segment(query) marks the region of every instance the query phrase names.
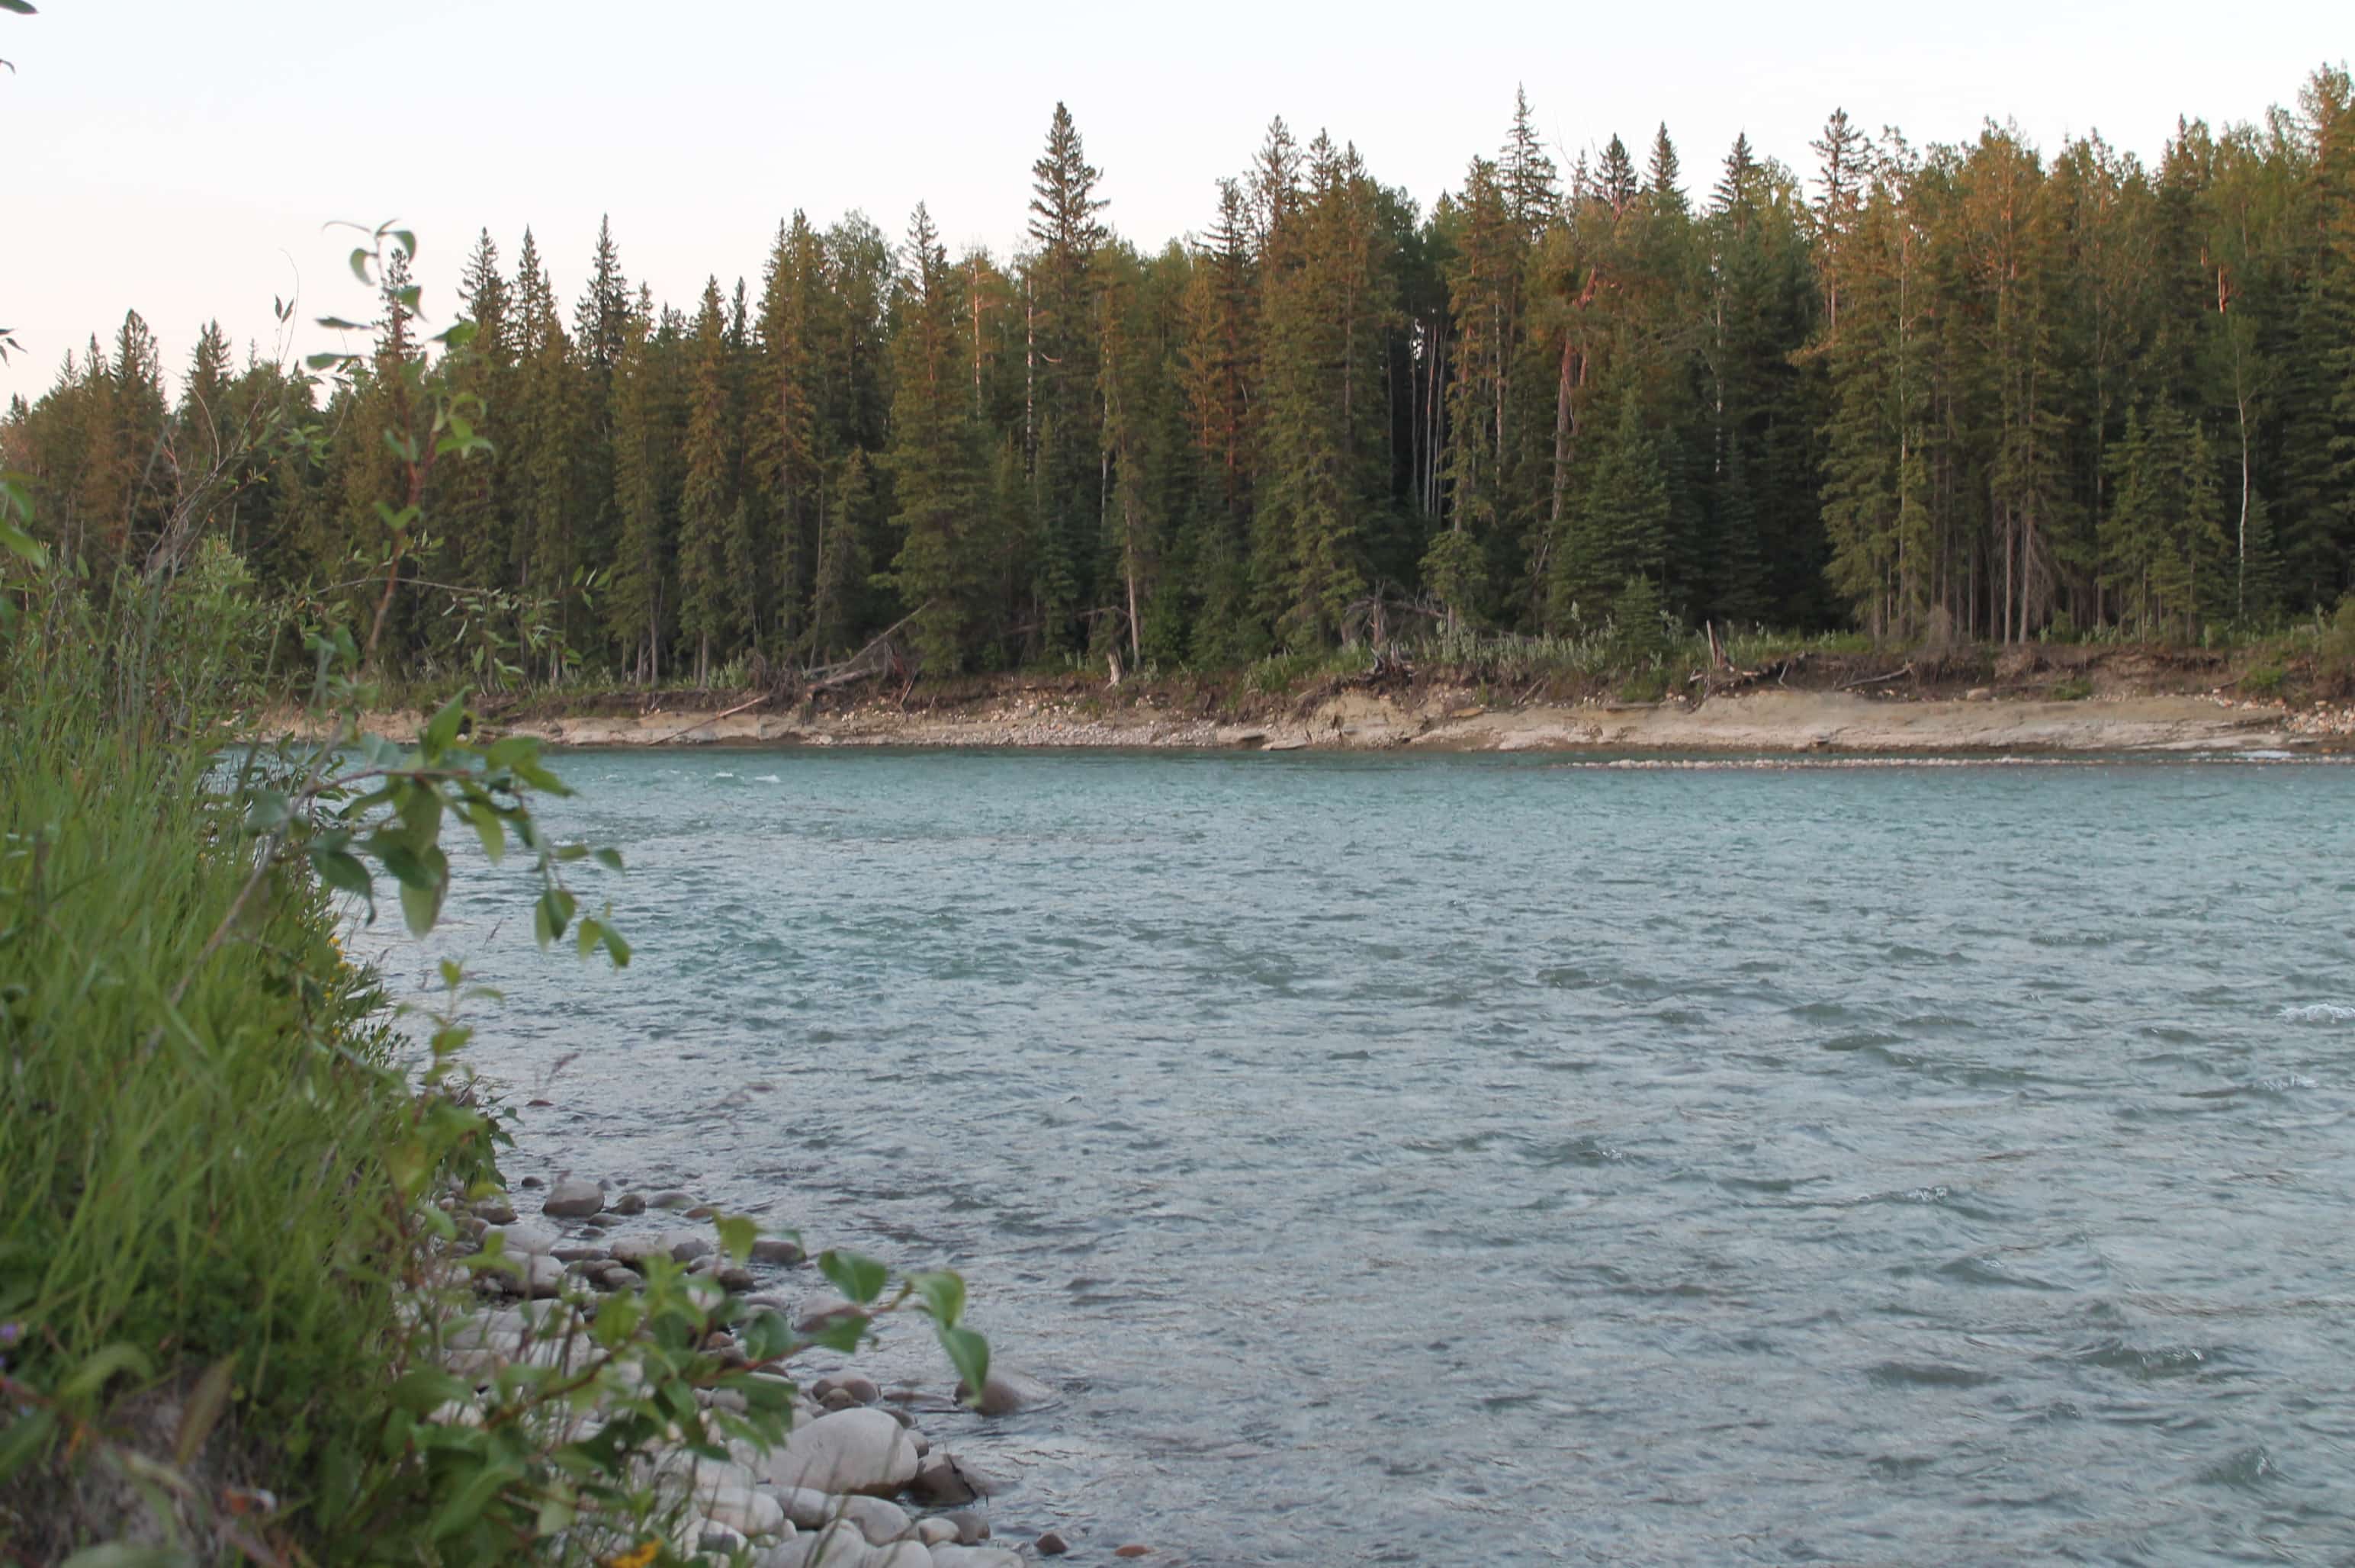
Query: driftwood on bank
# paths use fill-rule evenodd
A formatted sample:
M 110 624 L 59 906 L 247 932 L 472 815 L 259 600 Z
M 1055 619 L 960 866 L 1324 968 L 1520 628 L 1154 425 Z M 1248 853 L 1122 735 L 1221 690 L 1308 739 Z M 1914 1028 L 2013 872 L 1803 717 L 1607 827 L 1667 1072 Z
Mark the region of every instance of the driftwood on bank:
M 1885 684 L 1913 674 L 1913 666 L 1910 661 L 1897 669 L 1882 674 L 1864 677 L 1841 683 L 1833 689 L 1844 691 L 1862 687 Z
M 808 667 L 800 672 L 798 683 L 805 698 L 886 674 L 903 679 L 901 701 L 913 685 L 921 667 L 911 653 L 897 641 L 897 635 L 930 609 L 928 603 L 885 630 L 847 658 L 826 665 Z

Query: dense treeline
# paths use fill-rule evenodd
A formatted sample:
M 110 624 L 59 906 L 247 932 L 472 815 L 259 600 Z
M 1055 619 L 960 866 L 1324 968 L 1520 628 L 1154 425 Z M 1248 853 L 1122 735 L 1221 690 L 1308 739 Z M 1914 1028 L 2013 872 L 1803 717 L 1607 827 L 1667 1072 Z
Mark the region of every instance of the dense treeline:
M 947 253 L 921 206 L 897 247 L 866 218 L 783 223 L 757 287 L 712 280 L 687 311 L 631 286 L 609 231 L 568 319 L 527 229 L 510 270 L 486 233 L 467 262 L 462 292 L 476 333 L 446 367 L 483 404 L 496 459 L 440 468 L 425 498 L 432 538 L 405 556 L 388 635 L 430 665 L 550 625 L 530 659 L 543 675 L 572 663 L 645 681 L 708 677 L 723 664 L 824 660 L 903 620 L 928 668 L 997 667 L 1071 653 L 1220 665 L 1391 626 L 1408 603 L 1453 624 L 1580 635 L 1676 618 L 2009 640 L 2110 628 L 2162 638 L 2265 624 L 2339 598 L 2355 543 L 2355 118 L 2346 70 L 2325 69 L 2259 124 L 2180 123 L 2154 167 L 2093 137 L 2043 157 L 2010 129 L 1923 150 L 1830 116 L 1808 182 L 1739 139 L 1701 187 L 1663 126 L 1641 160 L 1621 140 L 1561 171 L 1518 102 L 1506 141 L 1427 216 L 1324 134 L 1303 146 L 1279 119 L 1197 239 L 1147 253 L 1113 231 L 1077 127 L 1059 105 L 1037 165 L 1027 247 L 1013 260 Z M 395 267 L 370 362 L 327 391 L 205 333 L 171 407 L 153 339 L 135 314 L 0 426 L 0 454 L 38 482 L 41 515 L 69 552 L 154 564 L 215 523 L 261 580 L 372 612 L 399 461 L 379 437 L 417 419 L 395 367 L 426 353 Z M 234 434 L 262 407 L 290 408 L 309 438 L 242 453 Z

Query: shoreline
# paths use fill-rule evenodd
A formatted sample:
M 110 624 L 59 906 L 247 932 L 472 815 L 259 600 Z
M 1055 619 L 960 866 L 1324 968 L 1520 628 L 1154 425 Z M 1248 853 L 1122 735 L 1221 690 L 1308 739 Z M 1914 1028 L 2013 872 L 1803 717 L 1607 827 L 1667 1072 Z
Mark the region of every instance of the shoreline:
M 2155 695 L 2068 701 L 1982 698 L 1905 699 L 1815 690 L 1748 691 L 1692 703 L 1487 705 L 1470 689 L 1431 688 L 1400 695 L 1355 688 L 1297 700 L 1264 719 L 1221 719 L 1174 710 L 1147 697 L 1116 709 L 1092 695 L 1013 693 L 951 708 L 906 709 L 874 701 L 829 712 L 792 711 L 756 699 L 734 709 L 663 708 L 618 714 L 563 710 L 483 721 L 485 734 L 528 736 L 564 749 L 687 747 L 853 747 L 1391 752 L 1962 756 L 1994 754 L 2275 752 L 2322 756 L 2355 746 L 2355 709 L 2235 702 L 2218 695 Z M 367 727 L 400 743 L 412 741 L 428 716 L 414 709 L 369 713 Z M 264 737 L 311 738 L 311 728 L 282 710 L 260 726 Z

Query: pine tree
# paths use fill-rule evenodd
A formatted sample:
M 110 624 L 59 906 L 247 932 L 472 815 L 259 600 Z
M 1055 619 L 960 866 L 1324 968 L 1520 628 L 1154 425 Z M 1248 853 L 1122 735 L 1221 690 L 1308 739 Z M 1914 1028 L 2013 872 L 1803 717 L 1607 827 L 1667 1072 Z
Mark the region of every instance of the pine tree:
M 825 261 L 820 240 L 800 211 L 781 229 L 770 257 L 759 314 L 759 355 L 748 444 L 751 472 L 769 513 L 776 645 L 788 650 L 799 643 L 806 629 L 806 599 L 823 465 L 818 422 L 819 345 L 824 336 Z
M 1561 199 L 1556 166 L 1545 152 L 1533 126 L 1533 116 L 1524 90 L 1517 88 L 1515 108 L 1510 131 L 1497 169 L 1497 176 L 1512 219 L 1526 243 L 1533 243 L 1558 214 Z
M 1614 133 L 1604 148 L 1597 180 L 1602 197 L 1614 212 L 1624 211 L 1634 200 L 1638 191 L 1638 183 L 1631 155 L 1622 140 Z
M 1097 216 L 1107 204 L 1093 193 L 1102 174 L 1086 160 L 1082 138 L 1065 104 L 1057 103 L 1044 151 L 1034 165 L 1028 235 L 1036 248 L 1026 272 L 1030 308 L 1026 361 L 1032 384 L 1033 479 L 1042 505 L 1044 606 L 1050 645 L 1068 645 L 1078 635 L 1079 615 L 1095 604 L 1095 542 L 1101 534 L 1103 496 L 1095 436 L 1101 426 L 1095 342 L 1096 301 L 1093 295 L 1093 259 L 1106 234 Z
M 661 346 L 655 337 L 655 312 L 650 291 L 642 288 L 613 368 L 615 507 L 619 528 L 613 568 L 602 602 L 613 644 L 623 650 L 624 668 L 641 684 L 660 682 L 675 606 L 673 555 L 675 544 L 668 481 L 674 437 L 668 424 Z
M 467 261 L 459 289 L 463 310 L 475 332 L 464 349 L 452 357 L 451 379 L 455 389 L 480 400 L 474 413 L 480 432 L 494 443 L 490 460 L 469 462 L 441 472 L 442 493 L 435 509 L 450 544 L 453 558 L 445 568 L 458 583 L 472 589 L 500 589 L 509 584 L 514 546 L 505 492 L 510 487 L 499 449 L 514 412 L 509 399 L 516 359 L 516 324 L 511 317 L 509 287 L 499 271 L 498 251 L 487 230 L 483 230 Z
M 896 507 L 892 524 L 901 541 L 888 581 L 909 613 L 918 616 L 911 637 L 925 667 L 946 674 L 963 667 L 976 632 L 975 598 L 981 573 L 972 545 L 980 491 L 970 404 L 962 372 L 964 297 L 926 208 L 920 204 L 912 216 L 896 306 L 894 428 L 888 460 Z
M 688 365 L 690 394 L 680 507 L 678 571 L 681 631 L 693 640 L 697 685 L 709 683 L 715 649 L 725 658 L 749 639 L 751 629 L 740 614 L 740 601 L 731 584 L 729 536 L 738 513 L 731 472 L 732 420 L 724 308 L 716 278 L 709 278 L 693 327 Z
M 821 662 L 837 653 L 847 651 L 864 620 L 872 557 L 868 545 L 876 506 L 873 474 L 864 449 L 854 446 L 834 469 L 830 484 L 821 489 L 818 538 L 813 574 L 810 643 L 814 656 Z
M 1647 166 L 1646 190 L 1658 207 L 1680 211 L 1686 210 L 1686 199 L 1679 187 L 1680 162 L 1666 125 L 1663 122 L 1657 130 Z
M 1623 598 L 1632 580 L 1645 580 L 1657 604 L 1658 583 L 1666 563 L 1670 503 L 1657 440 L 1647 428 L 1636 388 L 1629 383 L 1619 391 L 1613 425 L 1595 437 L 1596 452 L 1588 467 L 1583 495 L 1571 522 L 1570 537 L 1554 554 L 1550 599 L 1551 622 L 1559 627 L 1592 626 L 1610 618 L 1605 607 Z

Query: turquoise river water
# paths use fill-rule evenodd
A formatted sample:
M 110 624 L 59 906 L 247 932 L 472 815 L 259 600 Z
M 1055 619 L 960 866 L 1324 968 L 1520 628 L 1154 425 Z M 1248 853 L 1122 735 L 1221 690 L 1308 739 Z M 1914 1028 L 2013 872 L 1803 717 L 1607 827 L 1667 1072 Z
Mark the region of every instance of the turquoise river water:
M 515 888 L 474 878 L 431 951 L 461 953 L 511 1000 L 483 1019 L 477 1061 L 523 1103 L 513 1174 L 570 1170 L 645 1190 L 672 1186 L 902 1265 L 960 1267 L 1001 1361 L 1053 1382 L 1059 1402 L 1003 1422 L 928 1416 L 935 1438 L 1020 1484 L 993 1505 L 1001 1540 L 1066 1523 L 1092 1561 L 1131 1540 L 1189 1563 L 2355 1562 L 2355 768 L 2240 763 L 1668 769 L 1575 766 L 1548 758 L 709 751 L 570 755 L 558 827 L 624 849 L 630 875 L 599 878 L 638 955 L 623 975 L 537 952 Z M 944 1389 L 950 1375 L 909 1324 L 868 1364 Z M 425 965 L 396 946 L 389 968 L 405 988 Z

